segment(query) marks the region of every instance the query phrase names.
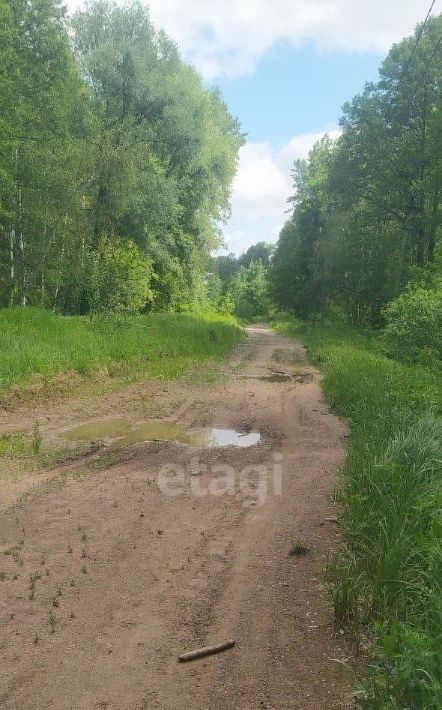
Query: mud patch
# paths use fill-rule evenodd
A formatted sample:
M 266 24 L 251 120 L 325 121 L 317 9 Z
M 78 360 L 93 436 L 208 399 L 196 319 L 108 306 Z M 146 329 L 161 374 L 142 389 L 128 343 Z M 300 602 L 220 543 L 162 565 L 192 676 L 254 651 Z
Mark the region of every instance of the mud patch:
M 271 383 L 282 383 L 287 382 L 293 379 L 291 375 L 278 373 L 275 373 L 270 375 L 264 376 L 258 378 L 259 380 Z
M 305 362 L 306 358 L 304 349 L 299 345 L 294 347 L 294 349 L 286 349 L 278 348 L 274 349 L 272 355 L 272 359 L 279 364 L 297 364 Z
M 313 381 L 313 374 L 310 372 L 301 372 L 293 376 L 293 380 L 298 383 L 308 383 Z
M 281 372 L 272 372 L 268 375 L 257 375 L 243 376 L 241 379 L 247 380 L 260 381 L 272 383 L 281 383 L 290 381 L 294 378 L 290 374 Z
M 296 372 L 293 374 L 277 371 L 279 372 L 272 372 L 269 375 L 243 376 L 242 379 L 267 382 L 270 383 L 285 383 L 291 381 L 297 383 L 307 383 L 313 381 L 313 374 L 310 372 Z
M 84 441 L 98 439 L 108 440 L 111 448 L 123 447 L 138 443 L 153 441 L 174 441 L 198 448 L 214 448 L 231 446 L 245 448 L 258 444 L 262 438 L 259 432 L 246 432 L 233 429 L 215 428 L 189 429 L 179 423 L 153 420 L 135 424 L 126 418 L 117 417 L 85 423 L 66 431 L 62 432 L 62 436 L 71 441 Z

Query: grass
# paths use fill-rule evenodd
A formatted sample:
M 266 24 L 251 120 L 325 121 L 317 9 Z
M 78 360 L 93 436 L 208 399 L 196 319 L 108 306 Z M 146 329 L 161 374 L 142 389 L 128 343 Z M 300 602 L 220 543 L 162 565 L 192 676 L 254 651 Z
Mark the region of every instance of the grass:
M 124 318 L 96 318 L 92 320 L 80 316 L 66 317 L 35 308 L 10 308 L 0 310 L 0 397 L 12 387 L 24 387 L 36 382 L 46 384 L 62 373 L 73 372 L 86 376 L 105 370 L 108 374 L 116 376 L 139 373 L 148 377 L 173 378 L 183 373 L 192 365 L 225 355 L 241 337 L 241 331 L 232 318 L 212 313 L 190 314 L 150 314 Z
M 349 626 L 357 637 L 371 640 L 369 672 L 364 682 L 364 692 L 357 702 L 363 707 L 373 709 L 435 709 L 442 706 L 442 488 L 442 424 L 440 415 L 442 380 L 440 372 L 400 364 L 384 355 L 381 340 L 376 333 L 362 332 L 340 325 L 311 327 L 297 323 L 294 319 L 285 319 L 276 324 L 279 331 L 298 337 L 306 344 L 312 359 L 322 369 L 324 390 L 335 411 L 347 420 L 350 430 L 347 460 L 342 472 L 338 498 L 343 512 L 339 521 L 343 541 L 342 548 L 332 567 L 332 592 L 337 623 Z
M 10 458 L 25 458 L 31 455 L 33 451 L 32 441 L 30 437 L 22 433 L 14 434 L 8 433 L 0 436 L 0 457 L 3 456 Z

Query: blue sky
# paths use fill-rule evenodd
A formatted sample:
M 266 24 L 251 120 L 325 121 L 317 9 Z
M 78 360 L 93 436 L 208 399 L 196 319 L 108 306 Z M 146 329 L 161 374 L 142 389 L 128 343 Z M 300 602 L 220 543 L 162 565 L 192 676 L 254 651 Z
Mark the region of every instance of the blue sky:
M 286 41 L 280 41 L 258 61 L 253 72 L 233 77 L 224 77 L 213 82 L 220 88 L 231 113 L 239 118 L 247 137 L 247 144 L 242 150 L 238 174 L 234 184 L 232 199 L 232 217 L 223 229 L 225 246 L 221 251 L 233 251 L 238 254 L 257 241 L 275 241 L 284 221 L 287 217 L 287 198 L 292 193 L 290 171 L 294 158 L 306 157 L 314 142 L 327 132 L 336 137 L 343 104 L 363 89 L 365 81 L 376 80 L 379 66 L 384 56 L 379 50 L 369 52 L 337 50 L 325 53 L 318 50 L 311 41 L 296 47 Z
M 294 135 L 323 131 L 325 127 L 337 127 L 342 105 L 363 88 L 365 82 L 376 79 L 379 65 L 383 57 L 380 52 L 356 53 L 337 51 L 324 55 L 310 42 L 297 49 L 287 42 L 279 42 L 270 52 L 259 61 L 253 74 L 231 78 L 224 78 L 214 82 L 219 86 L 232 114 L 239 117 L 250 141 L 257 142 L 270 141 L 276 149 L 282 148 Z
M 287 200 L 292 190 L 290 173 L 294 158 L 305 158 L 314 143 L 326 132 L 334 138 L 339 135 L 338 125 L 342 104 L 361 91 L 366 81 L 376 79 L 378 66 L 393 43 L 412 33 L 417 23 L 425 19 L 431 0 L 288 0 L 156 0 L 148 0 L 152 22 L 175 40 L 184 58 L 193 63 L 207 83 L 219 85 L 231 113 L 239 118 L 247 135 L 247 142 L 240 152 L 237 174 L 232 187 L 232 214 L 223 231 L 226 248 L 238 254 L 260 240 L 275 241 L 286 218 Z M 70 11 L 82 4 L 81 0 L 66 0 Z M 442 13 L 442 0 L 436 0 L 432 15 Z

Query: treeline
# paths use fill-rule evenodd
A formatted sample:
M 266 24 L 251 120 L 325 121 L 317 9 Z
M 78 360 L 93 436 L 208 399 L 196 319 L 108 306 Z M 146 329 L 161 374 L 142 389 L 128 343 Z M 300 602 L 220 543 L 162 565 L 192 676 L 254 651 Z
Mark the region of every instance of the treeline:
M 225 313 L 232 313 L 245 320 L 267 316 L 270 308 L 270 298 L 268 276 L 274 246 L 261 241 L 248 248 L 246 252 L 237 257 L 233 253 L 212 257 L 208 263 L 207 290 L 211 304 L 218 310 Z
M 130 311 L 181 308 L 205 298 L 205 268 L 211 250 L 219 245 L 218 222 L 228 214 L 230 185 L 236 168 L 237 155 L 243 139 L 238 122 L 230 116 L 219 92 L 204 87 L 198 74 L 181 60 L 175 44 L 162 32 L 157 32 L 150 22 L 147 8 L 137 1 L 121 7 L 105 0 L 93 1 L 67 21 L 60 0 L 0 0 L 0 306 L 32 304 L 70 314 L 106 309 Z
M 363 92 L 344 107 L 340 125 L 343 133 L 336 142 L 326 137 L 314 146 L 307 161 L 297 160 L 294 169 L 293 211 L 281 232 L 271 268 L 272 291 L 278 305 L 303 317 L 318 317 L 332 310 L 341 312 L 354 324 L 378 325 L 384 323 L 384 307 L 411 283 L 424 289 L 434 289 L 441 263 L 442 113 L 442 15 L 418 27 L 414 35 L 393 46 L 380 69 L 379 82 L 367 84 Z

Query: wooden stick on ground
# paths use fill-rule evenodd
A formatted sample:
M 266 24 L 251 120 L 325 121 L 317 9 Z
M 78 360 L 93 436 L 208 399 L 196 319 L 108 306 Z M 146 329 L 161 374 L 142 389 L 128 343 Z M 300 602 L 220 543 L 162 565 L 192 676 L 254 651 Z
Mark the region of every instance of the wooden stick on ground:
M 204 647 L 182 654 L 178 658 L 178 662 L 186 662 L 198 659 L 199 658 L 218 653 L 231 648 L 235 645 L 235 640 L 230 640 L 225 642 L 214 645 Z

